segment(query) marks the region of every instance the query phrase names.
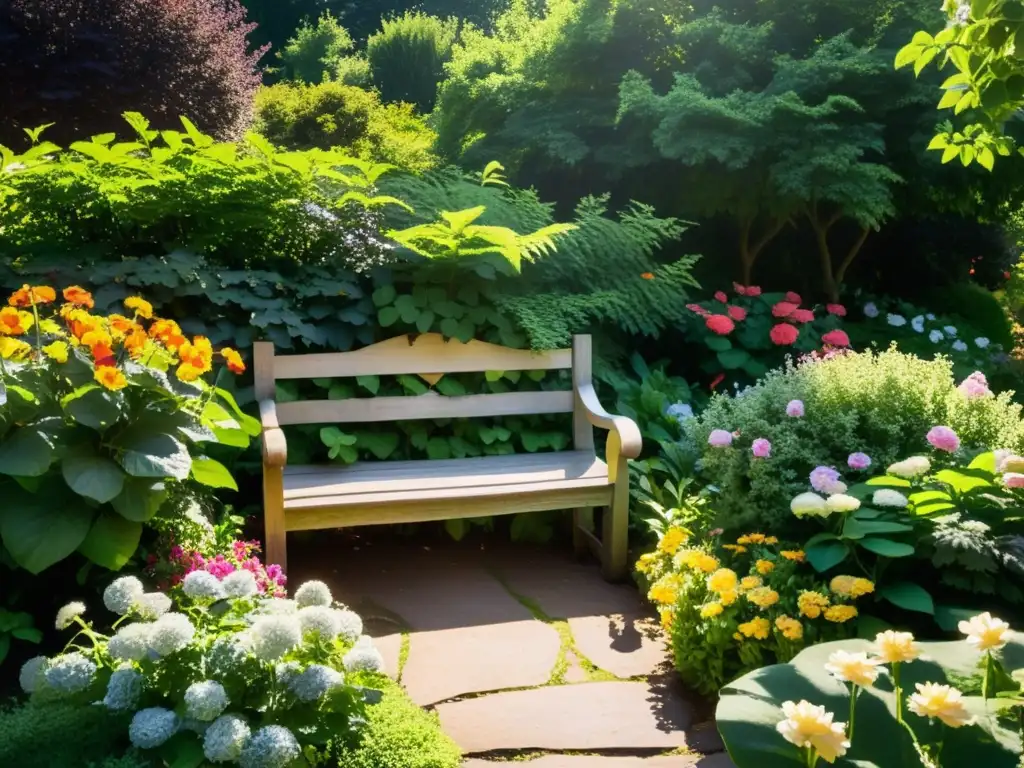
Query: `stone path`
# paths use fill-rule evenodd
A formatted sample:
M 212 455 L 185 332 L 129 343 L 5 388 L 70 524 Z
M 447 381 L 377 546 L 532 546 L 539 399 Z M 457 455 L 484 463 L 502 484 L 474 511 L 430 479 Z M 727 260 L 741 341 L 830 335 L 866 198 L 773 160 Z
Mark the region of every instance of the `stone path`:
M 597 566 L 574 562 L 570 553 L 508 544 L 471 545 L 446 542 L 432 546 L 392 539 L 381 541 L 329 534 L 337 545 L 326 545 L 323 535 L 293 538 L 288 549 L 293 584 L 315 577 L 329 582 L 336 597 L 360 612 L 385 657 L 388 673 L 400 681 L 416 703 L 437 713 L 442 726 L 466 754 L 465 768 L 488 768 L 509 760 L 526 761 L 533 768 L 732 768 L 704 703 L 681 691 L 656 621 L 632 585 L 609 585 L 601 579 Z

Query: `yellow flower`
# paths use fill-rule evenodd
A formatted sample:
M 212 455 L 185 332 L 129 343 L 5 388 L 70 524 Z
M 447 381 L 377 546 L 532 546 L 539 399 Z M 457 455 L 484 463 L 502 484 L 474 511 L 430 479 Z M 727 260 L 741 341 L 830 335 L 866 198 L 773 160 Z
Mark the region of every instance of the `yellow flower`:
M 933 683 L 916 684 L 917 692 L 909 697 L 909 710 L 922 717 L 937 718 L 947 726 L 955 728 L 970 724 L 973 720 L 962 701 L 962 693 L 957 689 L 950 686 Z
M 100 366 L 95 369 L 94 376 L 95 380 L 108 389 L 114 391 L 124 388 L 127 384 L 126 378 L 117 368 L 109 366 Z
M 784 637 L 792 641 L 797 641 L 803 638 L 803 628 L 799 620 L 793 618 L 786 615 L 782 615 L 777 618 L 775 622 L 776 628 L 781 631 Z
M 0 358 L 12 360 L 19 360 L 27 356 L 31 351 L 31 345 L 21 340 L 12 338 L 8 336 L 0 336 Z
M 737 574 L 729 568 L 721 568 L 708 577 L 707 582 L 708 589 L 714 592 L 719 593 L 735 590 L 737 585 Z
M 875 642 L 875 652 L 881 663 L 895 663 L 912 661 L 918 657 L 920 653 L 912 633 L 908 632 L 899 632 L 892 630 L 888 630 L 876 635 Z
M 813 620 L 821 615 L 822 611 L 830 605 L 828 598 L 819 592 L 809 591 L 802 591 L 798 598 L 798 607 L 802 615 Z
M 774 545 L 778 544 L 778 538 L 774 536 L 767 536 L 764 541 L 764 544 L 769 545 Z
M 67 342 L 57 340 L 43 347 L 42 351 L 45 355 L 59 363 L 64 363 L 68 361 L 69 349 Z
M 882 663 L 880 659 L 869 658 L 865 652 L 853 653 L 840 650 L 831 654 L 825 668 L 832 676 L 841 681 L 849 682 L 860 687 L 871 687 L 877 679 L 879 672 L 878 665 Z
M 724 544 L 722 548 L 733 552 L 736 554 L 742 554 L 747 551 L 747 547 L 737 544 Z
M 848 575 L 841 575 L 833 578 L 829 585 L 830 591 L 844 598 L 851 598 L 856 578 Z
M 676 556 L 677 565 L 684 566 L 710 574 L 719 568 L 719 561 L 712 556 L 698 549 L 681 550 Z
M 672 623 L 674 616 L 674 614 L 672 610 L 668 608 L 659 608 L 659 616 L 662 628 L 668 632 L 671 628 Z
M 729 591 L 723 592 L 719 595 L 719 601 L 725 606 L 733 605 L 738 598 L 738 593 L 734 589 Z
M 0 312 L 0 334 L 12 335 L 13 336 L 25 334 L 34 324 L 34 317 L 31 312 L 21 311 L 12 307 L 4 307 Z
M 796 562 L 805 562 L 806 556 L 802 550 L 784 550 L 779 553 L 784 559 Z
M 746 591 L 760 587 L 763 583 L 760 577 L 751 575 L 741 579 L 740 584 L 741 590 Z
M 765 542 L 765 535 L 760 533 L 751 533 L 740 537 L 737 540 L 737 544 L 743 545 L 752 544 L 760 544 Z
M 762 609 L 768 608 L 779 601 L 779 593 L 768 587 L 762 586 L 749 591 L 746 595 L 747 600 L 753 603 Z
M 718 616 L 724 611 L 723 605 L 719 602 L 712 602 L 703 606 L 700 613 L 702 618 L 712 618 Z
M 836 623 L 843 623 L 857 616 L 858 612 L 855 607 L 846 605 L 835 605 L 826 609 L 824 613 L 824 618 L 828 621 Z
M 798 704 L 788 700 L 781 705 L 786 718 L 777 724 L 776 729 L 786 740 L 800 748 L 811 748 L 828 763 L 834 763 L 837 757 L 844 755 L 850 746 L 850 741 L 846 738 L 845 723 L 833 722 L 834 715 L 820 706 L 816 706 L 802 699 Z
M 971 618 L 969 621 L 961 621 L 958 625 L 959 631 L 967 636 L 966 642 L 981 651 L 997 650 L 1005 646 L 1008 640 L 1007 634 L 1010 630 L 1009 624 L 1000 619 L 992 617 L 990 613 L 985 612 Z
M 681 529 L 677 527 L 672 527 L 662 536 L 658 546 L 659 549 L 666 554 L 673 555 L 688 538 L 687 534 Z
M 718 569 L 720 564 L 718 560 L 714 557 L 703 553 L 697 560 L 695 567 L 705 573 L 711 573 Z
M 762 559 L 756 561 L 755 566 L 756 570 L 762 575 L 766 575 L 772 572 L 775 566 L 771 561 Z
M 757 617 L 748 622 L 742 623 L 738 626 L 738 631 L 746 637 L 751 637 L 761 640 L 767 639 L 771 626 L 770 622 L 765 617 Z
M 856 578 L 851 589 L 851 594 L 854 599 L 867 594 L 874 592 L 875 586 L 873 582 L 864 578 Z
M 124 305 L 127 309 L 134 310 L 136 316 L 146 319 L 150 319 L 153 315 L 153 307 L 147 300 L 137 296 L 127 298 L 124 302 Z
M 636 565 L 636 570 L 642 573 L 647 573 L 650 569 L 657 561 L 658 557 L 657 553 L 646 553 L 640 557 Z

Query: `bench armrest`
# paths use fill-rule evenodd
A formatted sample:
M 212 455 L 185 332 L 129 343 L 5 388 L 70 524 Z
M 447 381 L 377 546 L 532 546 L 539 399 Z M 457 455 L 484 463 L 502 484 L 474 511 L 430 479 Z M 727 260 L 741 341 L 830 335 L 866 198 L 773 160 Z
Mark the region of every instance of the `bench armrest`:
M 278 421 L 275 401 L 267 399 L 259 401 L 260 420 L 263 428 L 262 435 L 262 450 L 264 463 L 269 466 L 276 467 L 284 467 L 287 462 L 287 442 L 284 434 L 279 425 Z
M 577 392 L 578 398 L 584 409 L 588 420 L 593 426 L 616 433 L 620 443 L 620 455 L 625 458 L 630 459 L 636 458 L 640 455 L 642 447 L 642 438 L 638 427 L 634 421 L 628 417 L 609 414 L 600 403 L 592 384 L 586 383 L 578 385 Z

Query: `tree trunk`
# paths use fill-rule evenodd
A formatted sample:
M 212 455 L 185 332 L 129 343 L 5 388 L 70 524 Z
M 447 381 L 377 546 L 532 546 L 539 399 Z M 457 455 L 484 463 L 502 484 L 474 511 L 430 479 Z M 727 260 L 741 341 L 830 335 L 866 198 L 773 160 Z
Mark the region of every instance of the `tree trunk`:
M 832 222 L 823 224 L 815 218 L 810 218 L 814 230 L 817 244 L 822 275 L 822 286 L 825 294 L 832 303 L 838 303 L 838 286 L 834 272 L 828 239 L 828 233 Z
M 835 273 L 835 281 L 840 287 L 844 280 L 846 272 L 853 261 L 860 251 L 870 232 L 868 227 L 862 226 L 861 232 L 857 239 L 852 245 L 841 263 Z
M 756 241 L 751 244 L 751 231 L 756 220 L 756 215 L 741 222 L 740 235 L 741 277 L 741 285 L 748 286 L 753 284 L 752 272 L 755 262 L 766 245 L 778 235 L 786 223 L 785 219 L 773 219 L 764 231 Z

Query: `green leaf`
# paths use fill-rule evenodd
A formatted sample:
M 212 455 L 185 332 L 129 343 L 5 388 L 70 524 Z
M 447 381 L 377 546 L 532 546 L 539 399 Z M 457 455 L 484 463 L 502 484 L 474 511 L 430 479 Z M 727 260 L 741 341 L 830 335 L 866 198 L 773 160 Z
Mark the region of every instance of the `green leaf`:
M 994 451 L 989 451 L 980 454 L 973 459 L 968 466 L 969 469 L 975 469 L 994 474 L 996 470 L 996 459 Z
M 13 498 L 9 492 L 0 508 L 0 538 L 13 559 L 18 565 L 33 574 L 37 574 L 72 554 L 81 544 L 91 528 L 94 512 L 76 500 L 69 492 L 65 495 L 58 493 L 34 496 L 21 492 Z
M 908 496 L 916 515 L 931 515 L 942 514 L 956 509 L 951 496 L 944 491 L 931 490 L 914 493 Z
M 328 446 L 354 446 L 357 441 L 357 436 L 348 434 L 336 427 L 323 427 L 319 432 L 322 442 Z
M 237 491 L 239 487 L 228 469 L 222 464 L 216 460 L 204 457 L 193 459 L 191 473 L 193 478 L 198 482 L 208 487 L 217 488 L 226 488 Z
M 959 145 L 948 145 L 944 151 L 941 159 L 941 163 L 945 164 L 958 157 L 960 152 Z
M 84 555 L 93 562 L 114 571 L 120 570 L 129 560 L 137 549 L 142 530 L 142 523 L 130 521 L 120 515 L 104 510 L 93 524 L 87 536 L 78 549 Z
M 969 75 L 971 71 L 969 63 L 970 55 L 966 48 L 959 45 L 952 45 L 947 50 L 947 57 L 961 73 Z
M 943 95 L 938 104 L 936 109 L 946 109 L 955 107 L 962 97 L 963 92 L 959 90 L 946 90 Z M 944 149 L 949 145 L 943 135 L 937 135 L 932 140 L 926 149 Z
M 364 375 L 362 376 L 357 376 L 356 380 L 359 385 L 374 395 L 377 395 L 380 387 L 380 378 L 376 375 Z
M 715 335 L 710 335 L 706 338 L 705 342 L 708 348 L 716 352 L 723 352 L 732 349 L 732 342 L 726 337 Z
M 495 382 L 500 380 L 504 377 L 505 371 L 492 370 L 490 371 L 485 371 L 485 380 L 488 382 Z
M 22 627 L 11 630 L 11 635 L 15 638 L 20 640 L 37 644 L 41 643 L 43 636 L 41 630 L 33 627 Z
M 727 370 L 732 370 L 743 367 L 750 358 L 750 354 L 746 351 L 741 349 L 731 349 L 726 351 L 717 353 L 717 357 L 721 365 Z
M 140 478 L 126 478 L 122 492 L 111 502 L 115 511 L 128 520 L 142 523 L 151 519 L 158 511 L 169 495 L 164 483 Z
M 914 62 L 920 55 L 923 50 L 923 46 L 912 43 L 903 47 L 896 55 L 894 63 L 894 68 L 899 69 Z
M 849 516 L 844 523 L 843 534 L 845 538 L 860 539 L 867 535 L 881 533 L 899 533 L 912 531 L 914 527 L 901 523 L 870 520 L 862 520 L 854 516 Z
M 834 542 L 821 542 L 805 548 L 805 552 L 808 562 L 820 573 L 825 572 L 844 561 L 849 556 L 849 550 L 845 544 Z
M 101 456 L 76 455 L 66 458 L 62 463 L 62 474 L 69 487 L 80 495 L 94 500 L 102 504 L 111 501 L 121 493 L 124 487 L 125 475 L 119 466 L 109 459 Z
M 118 396 L 94 384 L 87 384 L 64 398 L 61 402 L 64 411 L 79 423 L 97 430 L 104 430 L 117 422 L 121 415 L 121 409 Z
M 430 331 L 436 318 L 434 312 L 429 310 L 422 310 L 416 319 L 415 323 L 417 330 L 421 333 L 426 333 Z
M 448 441 L 442 437 L 431 437 L 427 444 L 426 451 L 429 458 L 433 460 L 451 459 L 451 450 Z
M 994 161 L 995 157 L 993 151 L 986 147 L 983 147 L 977 150 L 976 161 L 987 170 L 992 171 L 994 167 Z
M 380 309 L 378 313 L 378 322 L 383 327 L 389 327 L 397 323 L 400 318 L 400 312 L 395 306 L 387 306 Z
M 383 461 L 387 459 L 392 455 L 399 445 L 400 439 L 398 434 L 393 432 L 365 432 L 357 434 L 357 447 L 367 449 L 378 459 Z
M 53 439 L 51 434 L 36 425 L 28 425 L 9 433 L 0 443 L 0 473 L 20 477 L 37 477 L 43 475 L 49 468 L 55 456 Z
M 930 594 L 920 586 L 911 582 L 901 581 L 884 587 L 879 591 L 879 595 L 898 607 L 908 610 L 931 614 L 935 613 L 934 603 Z
M 127 473 L 135 477 L 170 478 L 185 480 L 190 474 L 192 460 L 187 448 L 181 441 L 169 434 L 152 433 L 147 431 L 131 428 L 117 438 L 115 445 L 123 451 L 120 457 L 120 463 Z
M 882 556 L 894 558 L 910 556 L 914 554 L 915 549 L 912 545 L 894 541 L 884 538 L 867 537 L 858 542 L 861 547 Z
M 937 472 L 935 476 L 937 480 L 950 486 L 958 493 L 963 494 L 981 488 L 991 488 L 995 485 L 985 477 L 986 473 L 981 470 L 960 470 L 944 469 Z
M 454 541 L 461 541 L 469 530 L 469 525 L 465 519 L 459 518 L 446 519 L 444 525 L 446 531 Z
M 161 762 L 168 768 L 198 768 L 203 765 L 205 757 L 200 737 L 193 733 L 186 731 L 181 731 L 165 743 L 159 749 L 159 753 L 162 758 Z
M 932 61 L 939 52 L 939 48 L 935 47 L 928 47 L 923 49 L 914 61 L 914 68 L 915 76 L 920 75 L 921 71 Z
M 384 307 L 391 304 L 396 300 L 397 292 L 393 285 L 384 285 L 375 290 L 372 295 L 372 300 L 375 306 L 380 307 Z
M 948 632 L 953 632 L 957 630 L 959 622 L 969 620 L 979 613 L 978 609 L 974 608 L 967 608 L 944 605 L 936 605 L 934 609 L 934 614 L 936 622 L 943 631 Z

